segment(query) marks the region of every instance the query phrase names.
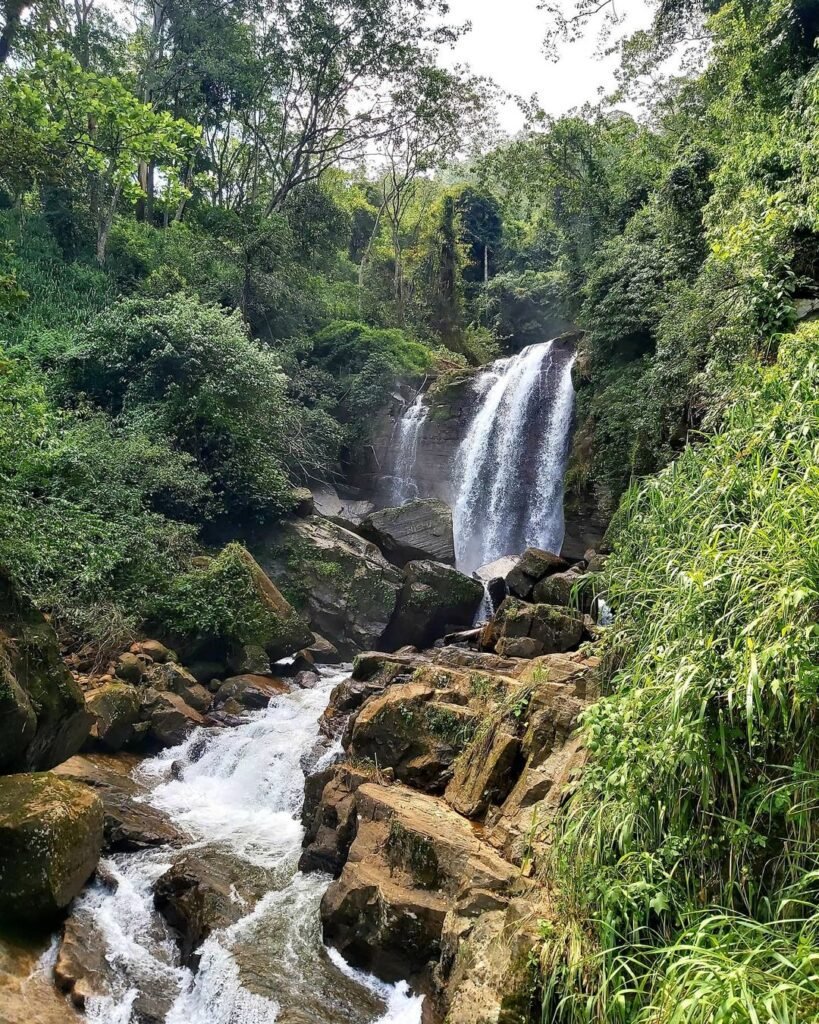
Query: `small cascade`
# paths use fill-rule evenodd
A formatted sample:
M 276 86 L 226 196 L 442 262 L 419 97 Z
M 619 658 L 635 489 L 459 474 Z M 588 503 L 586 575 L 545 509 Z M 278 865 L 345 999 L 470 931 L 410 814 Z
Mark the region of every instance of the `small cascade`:
M 391 492 L 390 504 L 397 507 L 420 496 L 414 477 L 414 473 L 419 444 L 429 409 L 425 403 L 423 394 L 419 393 L 411 405 L 407 408 L 398 422 L 396 441 L 396 455 L 391 476 Z
M 214 931 L 198 950 L 199 970 L 195 973 L 180 963 L 178 946 L 153 904 L 153 884 L 184 851 L 164 848 L 112 855 L 101 863 L 101 877 L 79 898 L 73 910 L 91 947 L 100 949 L 108 972 L 98 980 L 103 992 L 87 998 L 86 1017 L 89 1024 L 136 1024 L 146 1018 L 166 1024 L 271 1024 L 284 1020 L 331 1024 L 420 1024 L 423 997 L 411 995 L 405 982 L 390 986 L 348 966 L 338 953 L 323 946 L 318 906 L 331 878 L 321 874 L 302 874 L 297 868 L 302 836 L 300 817 L 304 786 L 303 764 L 315 761 L 319 719 L 334 686 L 349 673 L 348 669 L 321 669 L 321 681 L 315 688 L 282 695 L 237 727 L 209 732 L 197 731 L 187 742 L 142 763 L 137 772 L 151 787 L 148 802 L 167 812 L 190 835 L 189 853 L 221 865 L 232 862 L 236 876 L 250 880 L 266 894 L 252 907 L 236 890 L 234 903 L 247 911 L 234 925 Z M 338 748 L 326 750 L 316 767 L 331 762 Z
M 575 356 L 563 346 L 550 341 L 528 347 L 517 355 L 497 361 L 477 378 L 474 386 L 478 396 L 477 411 L 456 455 L 457 498 L 454 510 L 457 566 L 467 573 L 504 555 L 532 545 L 559 552 L 563 541 L 563 478 L 568 457 L 575 394 L 570 373 Z

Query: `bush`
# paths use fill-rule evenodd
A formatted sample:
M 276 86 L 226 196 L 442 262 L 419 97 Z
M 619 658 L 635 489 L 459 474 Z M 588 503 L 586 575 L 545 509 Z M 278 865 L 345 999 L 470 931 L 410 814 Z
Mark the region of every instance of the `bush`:
M 720 432 L 704 445 L 689 447 L 670 468 L 627 494 L 614 525 L 615 547 L 606 569 L 607 599 L 618 615 L 607 640 L 612 664 L 623 664 L 611 683 L 611 694 L 589 709 L 582 722 L 589 761 L 571 806 L 555 859 L 570 929 L 575 915 L 596 921 L 580 970 L 569 969 L 565 933 L 549 942 L 550 989 L 548 1004 L 562 1021 L 814 1020 L 818 1005 L 815 967 L 803 983 L 805 965 L 819 959 L 815 910 L 819 861 L 815 816 L 819 801 L 819 631 L 816 620 L 819 603 L 819 325 L 810 324 L 783 341 L 778 365 L 745 367 L 734 379 L 735 401 Z M 654 1009 L 621 1016 L 627 994 Z M 800 991 L 779 986 L 790 961 L 796 966 L 790 980 Z M 778 1016 L 771 1007 L 783 1005 L 791 1010 Z
M 260 599 L 259 589 L 246 554 L 239 544 L 228 544 L 215 558 L 199 558 L 196 565 L 172 580 L 166 592 L 157 603 L 154 613 L 163 629 L 174 635 L 265 646 L 280 631 L 281 623 L 270 607 Z
M 191 527 L 169 520 L 162 512 L 172 508 L 195 514 L 207 498 L 207 483 L 185 455 L 172 451 L 165 441 L 148 438 L 137 430 L 118 428 L 100 413 L 84 416 L 59 412 L 49 401 L 39 374 L 21 360 L 0 362 L 0 561 L 41 607 L 51 608 L 57 623 L 100 639 L 117 630 L 124 634 L 142 621 L 155 595 L 191 556 L 196 532 Z
M 92 323 L 65 363 L 66 381 L 72 392 L 83 392 L 99 406 L 152 435 L 166 438 L 175 448 L 190 455 L 200 471 L 208 477 L 216 508 L 231 516 L 263 518 L 287 511 L 292 505 L 290 474 L 302 468 L 313 468 L 325 458 L 324 439 L 313 436 L 308 422 L 287 395 L 287 379 L 271 352 L 250 338 L 238 312 L 229 313 L 182 294 L 163 299 L 141 298 L 122 300 Z

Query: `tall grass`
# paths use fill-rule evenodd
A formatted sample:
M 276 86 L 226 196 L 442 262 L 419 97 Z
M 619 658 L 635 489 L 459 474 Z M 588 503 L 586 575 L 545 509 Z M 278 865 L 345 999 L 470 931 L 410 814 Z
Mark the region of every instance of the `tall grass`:
M 583 723 L 590 757 L 581 785 L 569 806 L 553 856 L 564 924 L 546 943 L 544 1020 L 575 1022 L 750 1022 L 790 1024 L 819 1020 L 816 901 L 819 866 L 819 462 L 819 325 L 807 325 L 782 342 L 776 366 L 744 368 L 736 385 L 739 396 L 718 435 L 687 450 L 671 468 L 627 494 L 615 525 L 616 549 L 607 567 L 608 598 L 619 616 L 606 642 L 623 665 L 611 681 L 610 694 L 588 712 Z

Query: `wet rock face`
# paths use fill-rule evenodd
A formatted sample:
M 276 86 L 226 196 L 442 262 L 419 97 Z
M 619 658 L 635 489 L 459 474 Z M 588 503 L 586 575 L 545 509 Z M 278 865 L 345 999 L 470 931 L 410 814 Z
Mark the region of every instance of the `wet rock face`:
M 378 646 L 392 617 L 403 581 L 399 570 L 388 562 L 374 544 L 326 519 L 314 517 L 288 524 L 271 537 L 259 543 L 254 549 L 262 565 L 304 609 L 313 629 L 327 639 L 345 656 Z M 301 646 L 309 646 L 312 635 Z
M 338 765 L 309 776 L 306 781 L 303 820 L 305 828 L 304 849 L 299 862 L 299 869 L 303 871 L 324 871 L 337 878 L 346 862 L 350 845 L 355 837 L 357 826 L 356 793 L 360 786 L 369 780 L 373 773 L 353 768 L 347 765 Z
M 104 811 L 104 847 L 109 852 L 130 851 L 165 845 L 179 846 L 186 837 L 171 821 L 168 815 L 140 799 L 147 790 L 133 778 L 131 773 L 138 761 L 135 757 L 126 755 L 89 754 L 75 756 L 51 771 L 55 776 L 85 785 L 101 798 Z
M 288 684 L 272 676 L 251 674 L 244 674 L 227 679 L 221 685 L 215 694 L 214 701 L 217 707 L 224 705 L 227 701 L 232 699 L 246 709 L 261 709 L 268 706 L 271 699 L 289 691 Z
M 211 849 L 197 853 L 185 853 L 156 882 L 154 888 L 154 905 L 177 934 L 183 963 L 195 969 L 199 966 L 196 951 L 213 931 L 230 926 L 249 913 L 272 885 L 265 871 L 248 872 L 247 865 L 227 854 Z
M 401 567 L 412 561 L 427 559 L 449 565 L 455 565 L 455 558 L 452 511 L 446 503 L 436 499 L 415 499 L 397 508 L 387 508 L 373 513 L 363 520 L 357 530 L 376 544 L 391 563 Z
M 17 775 L 0 778 L 0 919 L 26 924 L 52 920 L 59 916 L 81 889 L 96 867 L 103 841 L 103 804 L 87 787 L 46 774 Z
M 452 467 L 456 453 L 475 411 L 476 397 L 472 384 L 479 370 L 462 370 L 435 384 L 426 394 L 425 401 L 430 410 L 423 425 L 413 477 L 420 494 L 441 499 L 451 506 L 454 501 Z M 362 445 L 358 453 L 359 462 L 351 468 L 351 482 L 362 489 L 363 495 L 382 507 L 392 502 L 392 470 L 400 461 L 398 421 L 415 398 L 415 389 L 406 388 L 396 395 L 389 408 L 376 418 L 369 445 Z
M 93 719 L 87 711 L 82 691 L 62 661 L 55 632 L 48 622 L 16 589 L 7 575 L 0 570 L 0 772 L 45 770 L 78 752 L 89 732 Z

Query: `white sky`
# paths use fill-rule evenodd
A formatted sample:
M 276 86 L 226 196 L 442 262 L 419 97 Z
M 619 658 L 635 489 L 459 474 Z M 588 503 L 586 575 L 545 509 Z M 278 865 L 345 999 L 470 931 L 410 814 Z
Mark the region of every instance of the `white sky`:
M 614 85 L 613 72 L 617 58 L 602 59 L 596 54 L 597 28 L 590 26 L 584 39 L 561 46 L 560 60 L 556 63 L 548 59 L 543 49 L 543 39 L 549 23 L 547 13 L 538 9 L 538 0 L 449 0 L 451 10 L 450 21 L 458 23 L 470 20 L 473 30 L 460 40 L 455 50 L 444 57 L 446 63 L 469 63 L 475 73 L 491 76 L 505 91 L 526 96 L 537 93 L 546 112 L 557 116 L 588 101 L 596 101 L 600 87 L 607 91 Z M 655 6 L 650 0 L 614 0 L 618 13 L 626 19 L 618 31 L 632 31 L 649 26 Z M 501 113 L 501 127 L 512 133 L 521 127 L 521 117 L 514 104 L 508 104 Z M 563 0 L 566 12 L 571 9 L 571 0 Z

